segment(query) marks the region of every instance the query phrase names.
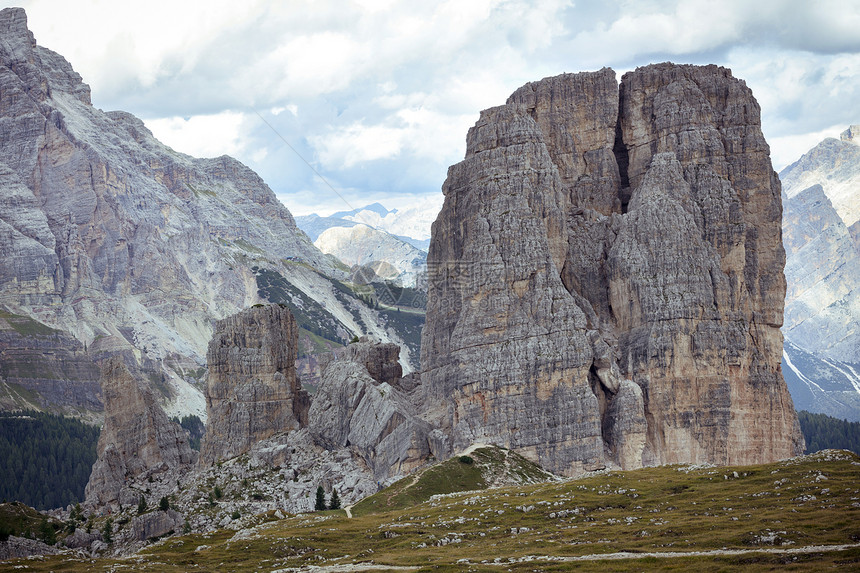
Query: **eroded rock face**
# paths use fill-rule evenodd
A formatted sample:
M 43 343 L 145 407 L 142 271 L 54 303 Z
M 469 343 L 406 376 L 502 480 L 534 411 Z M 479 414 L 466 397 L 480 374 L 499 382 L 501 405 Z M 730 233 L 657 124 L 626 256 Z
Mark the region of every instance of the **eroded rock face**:
M 279 305 L 269 305 L 250 308 L 217 322 L 207 355 L 209 374 L 206 390 L 207 412 L 207 431 L 201 449 L 201 463 L 211 464 L 220 459 L 232 458 L 249 450 L 254 444 L 277 433 L 297 429 L 307 420 L 308 396 L 301 388 L 297 378 L 295 365 L 298 334 L 298 325 L 289 310 Z
M 335 353 L 333 359 L 322 367 L 322 376 L 308 415 L 309 431 L 317 443 L 329 450 L 344 448 L 354 451 L 372 471 L 375 478 L 382 481 L 392 476 L 405 474 L 424 463 L 430 455 L 428 440 L 429 426 L 417 417 L 416 396 L 421 393 L 413 388 L 402 388 L 399 383 L 402 371 L 398 362 L 399 348 L 392 344 L 383 344 L 364 338 Z
M 784 251 L 780 243 L 781 193 L 759 125 L 759 108 L 747 87 L 723 68 L 658 64 L 626 74 L 619 87 L 611 70 L 549 78 L 517 89 L 505 106 L 486 110 L 468 135 L 466 159 L 451 168 L 443 189 L 447 200 L 434 226 L 428 261 L 430 281 L 427 321 L 422 340 L 422 370 L 428 394 L 443 405 L 434 414 L 452 438 L 455 450 L 478 440 L 513 448 L 555 472 L 570 473 L 604 465 L 634 466 L 674 462 L 753 463 L 788 457 L 802 452 L 802 437 L 780 370 Z
M 190 449 L 186 433 L 179 425 L 169 420 L 147 384 L 134 375 L 119 356 L 106 359 L 101 365 L 100 381 L 105 410 L 105 422 L 100 433 L 97 449 L 98 458 L 94 466 L 85 492 L 87 503 L 98 507 L 137 504 L 139 493 L 127 490 L 128 483 L 136 478 L 156 476 L 163 480 L 165 474 L 177 475 L 197 462 L 197 454 Z

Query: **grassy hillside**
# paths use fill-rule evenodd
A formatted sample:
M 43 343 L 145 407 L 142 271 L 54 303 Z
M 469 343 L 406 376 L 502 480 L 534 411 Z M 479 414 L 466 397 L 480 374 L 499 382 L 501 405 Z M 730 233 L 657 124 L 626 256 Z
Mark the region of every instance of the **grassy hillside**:
M 240 531 L 224 530 L 205 535 L 189 535 L 162 540 L 130 560 L 91 560 L 51 557 L 36 561 L 13 561 L 0 565 L 1 570 L 25 563 L 30 571 L 104 571 L 118 566 L 148 571 L 289 571 L 311 565 L 324 567 L 315 571 L 384 571 L 383 566 L 396 566 L 402 571 L 566 571 L 574 568 L 591 571 L 691 570 L 703 571 L 830 570 L 856 570 L 860 564 L 860 457 L 849 453 L 829 451 L 774 464 L 731 468 L 672 466 L 624 472 L 602 472 L 585 478 L 435 496 L 417 505 L 349 518 L 342 510 L 277 519 L 271 515 L 259 516 L 254 527 Z

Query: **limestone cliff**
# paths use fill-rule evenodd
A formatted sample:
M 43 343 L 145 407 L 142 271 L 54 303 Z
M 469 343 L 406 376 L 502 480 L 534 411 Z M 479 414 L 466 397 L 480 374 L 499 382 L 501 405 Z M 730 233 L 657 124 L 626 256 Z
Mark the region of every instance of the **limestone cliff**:
M 197 454 L 190 449 L 186 434 L 179 425 L 170 421 L 146 383 L 138 378 L 120 357 L 113 357 L 102 362 L 100 381 L 105 409 L 105 421 L 100 434 L 97 449 L 98 457 L 86 488 L 86 503 L 98 507 L 107 505 L 115 508 L 138 503 L 140 493 L 130 488 L 134 481 L 156 477 L 163 481 L 167 475 L 176 477 L 196 462 Z
M 0 410 L 32 409 L 58 411 L 67 415 L 77 415 L 97 422 L 101 416 L 102 408 L 98 366 L 91 360 L 82 344 L 65 333 L 50 328 L 25 316 L 18 315 L 0 310 L 0 389 Z
M 619 88 L 612 70 L 548 78 L 519 88 L 503 106 L 486 110 L 468 134 L 465 161 L 451 167 L 443 189 L 446 202 L 435 224 L 428 258 L 429 296 L 422 345 L 423 380 L 429 394 L 441 405 L 434 414 L 457 448 L 479 440 L 511 447 L 556 472 L 569 473 L 605 465 L 635 466 L 673 462 L 751 463 L 788 457 L 802 452 L 802 437 L 780 369 L 784 252 L 780 241 L 781 193 L 759 125 L 759 108 L 748 88 L 723 68 L 658 64 L 626 73 Z
M 207 353 L 209 373 L 206 389 L 208 426 L 201 449 L 201 462 L 211 464 L 221 459 L 229 459 L 247 451 L 258 442 L 280 432 L 297 429 L 306 421 L 309 398 L 298 382 L 295 365 L 298 334 L 296 321 L 287 309 L 277 304 L 250 308 L 218 322 Z

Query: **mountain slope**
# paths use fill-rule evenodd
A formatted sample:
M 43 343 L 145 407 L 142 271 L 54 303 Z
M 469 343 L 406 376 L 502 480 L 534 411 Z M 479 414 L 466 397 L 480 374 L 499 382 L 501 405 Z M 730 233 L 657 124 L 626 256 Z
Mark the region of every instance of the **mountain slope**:
M 784 364 L 792 365 L 785 373 L 797 407 L 853 420 L 860 419 L 860 388 L 849 382 L 854 376 L 849 368 L 860 363 L 860 227 L 857 210 L 860 205 L 860 146 L 855 138 L 860 129 L 853 125 L 837 140 L 831 138 L 823 141 L 782 172 L 784 202 L 783 225 L 783 242 L 786 252 L 786 274 L 787 288 L 783 332 L 785 336 Z
M 349 266 L 366 266 L 376 262 L 390 265 L 389 271 L 384 273 L 377 268 L 373 269 L 383 280 L 393 280 L 405 286 L 414 287 L 425 270 L 427 254 L 394 236 L 362 224 L 357 224 L 352 227 L 332 227 L 322 232 L 314 242 L 315 246 L 325 253 L 333 255 Z
M 0 123 L 4 133 L 0 146 L 0 307 L 72 334 L 95 355 L 119 353 L 152 363 L 153 375 L 167 379 L 168 397 L 175 404 L 171 414 L 187 411 L 179 402 L 196 397 L 200 411 L 200 393 L 186 384 L 186 373 L 202 367 L 213 321 L 260 301 L 258 280 L 252 267 L 272 269 L 305 295 L 321 313 L 336 323 L 343 340 L 365 332 L 389 341 L 392 337 L 356 299 L 339 297 L 328 277 L 341 274 L 296 226 L 292 216 L 255 172 L 228 156 L 201 160 L 176 152 L 156 140 L 140 120 L 125 112 L 104 112 L 91 106 L 89 88 L 63 57 L 36 44 L 21 8 L 0 11 L 0 29 L 4 30 L 0 50 Z

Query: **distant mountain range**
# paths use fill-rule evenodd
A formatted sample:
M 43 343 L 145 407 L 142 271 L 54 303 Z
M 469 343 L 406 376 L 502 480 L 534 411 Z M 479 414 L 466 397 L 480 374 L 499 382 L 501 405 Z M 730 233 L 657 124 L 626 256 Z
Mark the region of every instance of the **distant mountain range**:
M 430 240 L 430 227 L 435 219 L 441 206 L 442 195 L 420 199 L 416 206 L 401 211 L 387 208 L 377 202 L 355 209 L 337 212 L 327 216 L 312 214 L 295 218 L 297 226 L 302 229 L 320 250 L 335 257 L 355 271 L 364 266 L 359 272 L 368 273 L 368 269 L 381 280 L 393 281 L 409 287 L 420 286 Z
M 831 138 L 824 140 L 779 174 L 783 184 L 783 241 L 786 251 L 786 268 L 787 290 L 783 331 L 785 338 L 783 370 L 797 408 L 860 422 L 860 144 L 860 126 L 851 126 L 839 139 Z

